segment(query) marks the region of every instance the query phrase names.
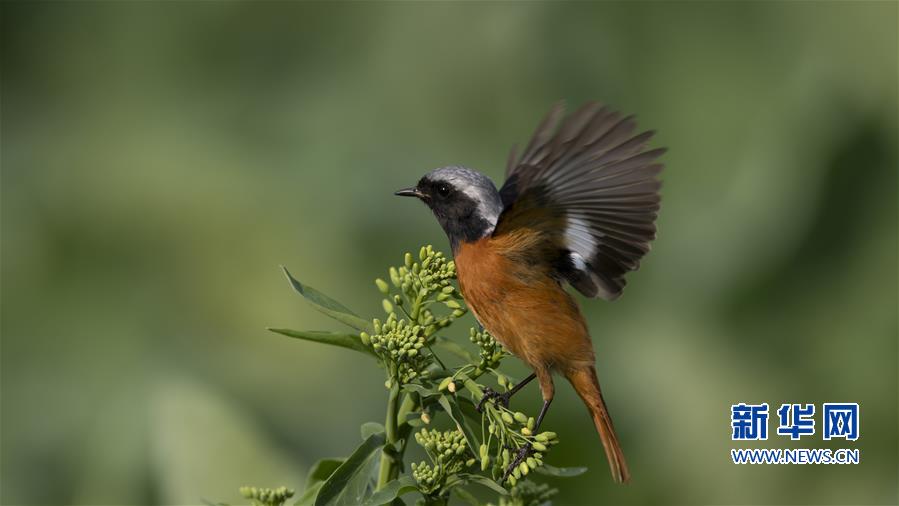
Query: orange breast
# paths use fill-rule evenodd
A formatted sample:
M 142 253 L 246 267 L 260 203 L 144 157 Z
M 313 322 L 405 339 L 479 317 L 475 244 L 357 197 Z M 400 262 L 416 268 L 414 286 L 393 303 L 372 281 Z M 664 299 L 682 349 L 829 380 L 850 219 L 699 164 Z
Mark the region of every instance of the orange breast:
M 586 325 L 576 302 L 552 276 L 550 266 L 540 262 L 526 261 L 528 249 L 535 246 L 533 237 L 529 237 L 527 229 L 517 233 L 485 238 L 473 243 L 462 243 L 455 253 L 458 278 L 463 296 L 479 322 L 511 352 L 533 367 L 550 367 L 561 369 L 587 364 L 592 365 L 594 361 L 593 351 Z

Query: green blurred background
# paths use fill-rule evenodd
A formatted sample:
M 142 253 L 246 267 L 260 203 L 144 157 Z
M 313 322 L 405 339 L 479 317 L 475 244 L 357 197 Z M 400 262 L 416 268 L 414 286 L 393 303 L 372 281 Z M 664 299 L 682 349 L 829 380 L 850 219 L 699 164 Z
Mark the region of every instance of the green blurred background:
M 659 239 L 618 302 L 585 301 L 604 388 L 634 475 L 632 486 L 614 486 L 586 410 L 564 384 L 546 422 L 563 440 L 551 464 L 591 466 L 589 474 L 560 482 L 559 504 L 897 504 L 897 436 L 897 4 L 892 2 L 634 3 L 443 3 L 6 2 L 2 3 L 2 504 L 192 504 L 203 498 L 238 503 L 238 485 L 302 487 L 305 470 L 319 457 L 345 455 L 357 444 L 360 422 L 381 420 L 385 395 L 382 372 L 354 353 L 290 340 L 264 331 L 268 325 L 308 329 L 338 329 L 291 292 L 277 266 L 285 263 L 298 277 L 366 315 L 378 315 L 380 298 L 370 280 L 423 243 L 448 248 L 440 228 L 423 206 L 391 195 L 437 165 L 462 164 L 482 170 L 499 182 L 509 146 L 525 140 L 552 102 L 600 100 L 638 115 L 642 126 L 659 130 L 655 143 L 669 147 Z M 729 406 L 738 402 L 828 402 L 861 403 L 861 439 L 856 443 L 771 436 L 768 447 L 858 447 L 862 452 L 859 466 L 735 466 L 729 448 L 763 446 L 730 442 Z M 535 412 L 540 396 L 534 387 L 514 401 Z M 513 373 L 527 372 L 513 359 Z

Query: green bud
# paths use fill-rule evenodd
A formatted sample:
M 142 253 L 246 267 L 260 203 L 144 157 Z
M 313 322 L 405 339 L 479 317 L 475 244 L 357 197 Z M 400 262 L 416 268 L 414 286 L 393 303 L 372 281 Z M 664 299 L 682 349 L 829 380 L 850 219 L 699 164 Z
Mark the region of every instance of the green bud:
M 512 424 L 514 421 L 511 415 L 507 412 L 503 411 L 501 417 L 503 421 L 507 424 Z
M 513 475 L 509 476 L 508 480 L 510 484 L 510 485 L 515 486 L 517 482 L 517 478 Z
M 518 468 L 521 472 L 521 474 L 525 476 L 529 473 L 530 469 L 526 462 L 521 462 L 521 463 Z
M 367 345 L 366 346 L 370 345 L 371 341 L 370 335 L 369 334 L 365 332 L 361 332 L 360 334 L 360 338 L 363 344 Z
M 457 301 L 453 300 L 448 300 L 443 303 L 449 308 L 452 309 L 459 309 L 462 307 L 461 306 Z
M 532 469 L 537 469 L 538 465 L 537 461 L 533 458 L 532 457 L 528 457 L 526 461 L 527 465 Z
M 395 267 L 390 267 L 389 272 L 389 276 L 393 285 L 397 287 L 401 285 L 402 281 L 400 275 Z
M 543 452 L 547 450 L 547 448 L 543 443 L 537 442 L 533 442 L 532 444 L 532 448 L 540 452 Z
M 419 258 L 422 262 L 423 261 L 427 258 L 427 247 L 423 245 L 420 249 L 419 254 Z
M 507 387 L 508 385 L 508 380 L 504 375 L 500 374 L 498 374 L 497 379 L 499 385 L 503 387 Z
M 413 258 L 411 254 L 407 252 L 404 256 L 404 264 L 407 269 L 411 269 L 413 264 Z
M 403 298 L 398 295 L 394 295 L 393 299 L 395 304 L 398 306 L 402 306 L 403 304 Z
M 482 459 L 486 459 L 488 455 L 488 450 L 489 452 L 488 446 L 485 444 L 481 444 L 479 448 L 479 454 L 481 458 Z
M 465 464 L 468 468 L 469 467 L 475 464 L 476 460 L 477 459 L 472 458 L 470 459 L 468 459 Z
M 445 390 L 448 386 L 453 381 L 452 377 L 445 377 L 438 386 L 438 390 L 440 391 Z
M 382 306 L 386 314 L 387 313 L 392 313 L 393 311 L 393 307 L 390 301 L 386 299 L 382 299 Z
M 516 421 L 523 424 L 527 423 L 528 418 L 524 413 L 520 412 L 514 412 L 514 417 Z
M 375 280 L 375 283 L 378 289 L 382 294 L 387 295 L 389 292 L 389 287 L 387 283 L 383 280 L 379 278 Z
M 526 427 L 523 427 L 520 432 L 521 432 L 522 435 L 526 436 L 530 436 L 531 434 L 531 430 Z
M 460 317 L 464 316 L 466 312 L 462 309 L 457 309 L 452 312 L 452 316 L 457 318 Z
M 527 427 L 531 432 L 534 428 L 535 424 L 535 420 L 533 417 L 529 417 L 527 421 Z
M 447 300 L 450 299 L 450 295 L 449 295 L 445 293 L 441 293 L 437 295 L 436 299 L 438 302 L 442 302 Z

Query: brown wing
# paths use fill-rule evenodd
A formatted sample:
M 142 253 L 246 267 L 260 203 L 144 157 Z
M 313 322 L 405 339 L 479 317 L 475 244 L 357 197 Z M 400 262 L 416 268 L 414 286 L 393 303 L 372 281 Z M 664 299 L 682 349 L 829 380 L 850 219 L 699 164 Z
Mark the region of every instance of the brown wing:
M 557 274 L 586 296 L 613 299 L 619 296 L 625 284 L 624 274 L 638 268 L 640 259 L 648 252 L 656 232 L 655 221 L 659 208 L 659 182 L 656 178 L 663 166 L 655 160 L 666 150 L 660 149 L 647 150 L 646 145 L 654 133 L 650 131 L 634 135 L 636 123 L 632 116 L 623 117 L 618 113 L 596 103 L 588 103 L 563 120 L 564 106 L 560 104 L 554 107 L 537 129 L 520 157 L 512 150 L 506 172 L 507 179 L 500 191 L 504 207 L 493 235 L 505 234 L 521 228 L 539 230 L 556 251 L 551 260 Z

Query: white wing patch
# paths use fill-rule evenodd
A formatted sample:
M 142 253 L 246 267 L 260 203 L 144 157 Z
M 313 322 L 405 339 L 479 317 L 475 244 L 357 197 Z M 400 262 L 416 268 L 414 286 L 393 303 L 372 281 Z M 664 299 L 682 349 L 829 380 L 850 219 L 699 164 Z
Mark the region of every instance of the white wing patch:
M 599 243 L 590 227 L 589 222 L 584 216 L 574 213 L 568 215 L 565 233 L 565 241 L 573 267 L 589 277 L 593 282 L 601 297 L 607 300 L 613 299 L 618 295 L 608 290 L 588 264 L 586 259 L 593 258 L 597 252 Z
M 580 256 L 580 261 L 586 268 L 586 263 L 584 259 L 591 258 L 596 254 L 598 243 L 591 228 L 589 220 L 584 216 L 573 213 L 568 215 L 565 231 L 565 242 L 568 249 Z

